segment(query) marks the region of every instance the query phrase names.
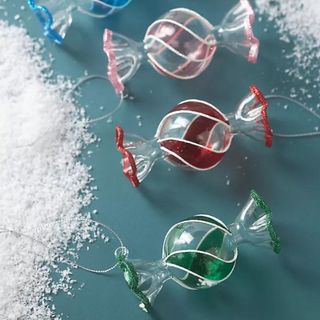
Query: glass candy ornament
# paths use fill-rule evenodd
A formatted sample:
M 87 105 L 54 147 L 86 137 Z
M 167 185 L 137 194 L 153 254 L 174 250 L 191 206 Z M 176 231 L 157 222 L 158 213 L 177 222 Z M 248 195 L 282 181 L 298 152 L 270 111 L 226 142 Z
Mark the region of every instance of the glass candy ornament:
M 171 279 L 183 287 L 193 290 L 210 288 L 226 280 L 232 273 L 235 267 L 238 255 L 238 245 L 249 244 L 259 247 L 271 247 L 275 253 L 280 253 L 280 240 L 274 229 L 271 218 L 271 209 L 255 191 L 251 191 L 249 200 L 233 223 L 228 226 L 218 219 L 208 215 L 197 215 L 178 223 L 171 227 L 164 239 L 161 261 L 151 262 L 146 262 L 142 260 L 128 260 L 128 250 L 120 248 L 115 252 L 119 267 L 123 270 L 125 279 L 129 287 L 140 301 L 139 306 L 145 311 L 149 311 L 164 283 Z
M 252 27 L 255 18 L 254 11 L 247 0 L 240 0 L 238 4 L 227 13 L 220 25 L 214 26 L 196 12 L 184 8 L 172 9 L 150 25 L 146 32 L 143 42 L 139 43 L 122 35 L 118 34 L 106 29 L 104 35 L 104 50 L 108 57 L 108 76 L 117 93 L 124 91 L 124 83 L 133 77 L 143 62 L 148 61 L 155 70 L 164 75 L 180 79 L 189 79 L 194 78 L 201 74 L 211 62 L 217 47 L 225 47 L 234 53 L 243 56 L 250 62 L 255 63 L 258 55 L 259 41 L 253 34 Z
M 165 115 L 159 125 L 154 139 L 146 140 L 136 135 L 125 135 L 123 129 L 119 127 L 116 128 L 116 143 L 118 151 L 122 154 L 122 162 L 123 172 L 136 188 L 146 177 L 157 160 L 162 159 L 177 167 L 187 168 L 199 171 L 209 170 L 218 165 L 230 147 L 234 136 L 243 134 L 259 141 L 263 141 L 270 148 L 272 144 L 272 133 L 269 123 L 267 113 L 268 103 L 259 89 L 255 86 L 251 86 L 249 92 L 240 103 L 235 113 L 224 115 L 219 109 L 205 101 L 195 100 L 189 100 L 181 102 Z
M 92 17 L 101 18 L 108 16 L 120 10 L 129 4 L 132 0 L 54 0 L 28 0 L 28 5 L 37 17 L 43 29 L 45 36 L 59 44 L 63 42 L 67 31 L 71 25 L 73 20 L 73 13 L 77 10 Z

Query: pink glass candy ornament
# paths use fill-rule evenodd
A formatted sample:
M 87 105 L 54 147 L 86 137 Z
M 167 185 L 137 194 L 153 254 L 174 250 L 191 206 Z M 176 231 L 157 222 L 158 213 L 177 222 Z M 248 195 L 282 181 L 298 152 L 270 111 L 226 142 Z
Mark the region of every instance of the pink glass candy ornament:
M 196 12 L 183 8 L 172 9 L 150 25 L 146 32 L 143 42 L 139 43 L 122 35 L 118 34 L 106 29 L 104 35 L 104 50 L 108 57 L 108 76 L 118 94 L 124 90 L 124 83 L 133 77 L 143 62 L 148 61 L 156 71 L 164 75 L 180 79 L 189 79 L 194 78 L 201 74 L 211 62 L 217 47 L 226 47 L 231 51 L 244 57 L 251 63 L 255 63 L 258 55 L 259 43 L 258 39 L 254 37 L 252 26 L 255 17 L 254 12 L 247 0 L 240 0 L 238 4 L 227 13 L 220 25 L 214 26 Z
M 175 166 L 200 171 L 210 170 L 219 164 L 230 147 L 233 137 L 239 134 L 244 134 L 256 140 L 264 142 L 266 146 L 271 147 L 272 143 L 272 133 L 269 123 L 267 113 L 268 103 L 259 89 L 255 86 L 251 86 L 249 93 L 240 103 L 236 112 L 225 116 L 218 108 L 206 102 L 198 100 L 188 100 L 180 103 L 164 116 L 159 125 L 154 139 L 148 141 L 136 135 L 124 135 L 123 128 L 116 127 L 116 142 L 118 150 L 122 155 L 122 164 L 124 173 L 136 188 L 149 174 L 156 160 L 163 159 Z

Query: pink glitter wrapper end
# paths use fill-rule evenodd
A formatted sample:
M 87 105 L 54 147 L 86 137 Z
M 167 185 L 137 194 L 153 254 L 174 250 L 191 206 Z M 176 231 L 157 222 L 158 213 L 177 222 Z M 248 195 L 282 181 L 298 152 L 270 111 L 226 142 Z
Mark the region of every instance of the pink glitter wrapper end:
M 118 71 L 116 61 L 116 56 L 113 49 L 112 39 L 112 35 L 113 35 L 112 31 L 108 29 L 105 29 L 103 39 L 103 48 L 108 58 L 108 68 L 107 75 L 117 94 L 121 94 L 124 90 L 124 86 L 118 73 Z
M 255 20 L 255 13 L 249 1 L 250 0 L 240 0 L 242 6 L 244 7 L 248 14 L 249 20 L 250 18 L 250 23 L 253 24 Z
M 256 63 L 259 53 L 259 47 L 260 43 L 259 41 L 254 35 L 252 27 L 252 19 L 249 14 L 249 16 L 245 18 L 245 29 L 247 40 L 250 45 L 250 47 L 248 55 L 248 61 L 251 63 Z

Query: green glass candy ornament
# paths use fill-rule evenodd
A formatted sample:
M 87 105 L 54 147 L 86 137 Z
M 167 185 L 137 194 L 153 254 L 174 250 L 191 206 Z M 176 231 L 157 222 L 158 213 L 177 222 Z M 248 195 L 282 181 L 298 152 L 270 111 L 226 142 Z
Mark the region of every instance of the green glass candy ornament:
M 117 249 L 115 253 L 118 264 L 124 273 L 125 279 L 129 287 L 140 301 L 139 306 L 145 311 L 149 311 L 155 299 L 166 281 L 172 279 L 180 285 L 190 290 L 206 289 L 216 285 L 228 278 L 234 270 L 238 255 L 238 246 L 244 243 L 248 243 L 257 246 L 271 247 L 278 254 L 280 250 L 280 241 L 274 229 L 271 219 L 271 210 L 265 202 L 255 191 L 251 191 L 249 199 L 234 222 L 228 226 L 218 219 L 208 215 L 197 215 L 179 222 L 170 228 L 164 240 L 163 247 L 162 259 L 155 262 L 146 262 L 142 260 L 128 260 L 128 250 L 124 247 Z
M 123 272 L 125 279 L 130 289 L 140 301 L 139 306 L 145 311 L 149 311 L 157 296 L 166 281 L 173 280 L 185 288 L 193 290 L 210 288 L 227 279 L 234 270 L 238 255 L 238 246 L 243 243 L 249 243 L 253 245 L 271 247 L 275 253 L 280 253 L 280 241 L 273 227 L 271 219 L 271 209 L 255 191 L 251 191 L 249 199 L 233 223 L 227 226 L 217 218 L 207 215 L 198 215 L 184 220 L 171 227 L 164 239 L 162 259 L 155 262 L 146 262 L 142 260 L 134 260 L 128 259 L 128 250 L 117 233 L 107 225 L 99 222 L 93 222 L 96 226 L 109 232 L 118 242 L 120 246 L 115 251 L 116 260 L 114 264 L 105 269 L 92 269 L 70 260 L 62 255 L 58 256 L 60 262 L 85 271 L 97 274 L 107 274 L 119 266 Z M 0 234 L 10 234 L 28 239 L 42 245 L 50 250 L 47 244 L 26 234 L 0 226 Z

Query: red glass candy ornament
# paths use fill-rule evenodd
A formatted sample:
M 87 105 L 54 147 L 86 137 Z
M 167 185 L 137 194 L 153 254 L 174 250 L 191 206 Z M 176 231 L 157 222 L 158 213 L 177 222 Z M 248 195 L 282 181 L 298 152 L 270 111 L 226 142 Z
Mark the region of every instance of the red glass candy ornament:
M 255 86 L 251 86 L 249 93 L 240 103 L 236 112 L 225 116 L 219 109 L 205 101 L 197 100 L 189 100 L 181 102 L 165 115 L 158 127 L 154 139 L 148 141 L 136 135 L 124 135 L 123 128 L 116 127 L 116 143 L 118 150 L 122 155 L 122 164 L 124 173 L 136 188 L 141 183 L 149 173 L 157 160 L 162 159 L 175 166 L 201 171 L 210 170 L 219 164 L 228 150 L 234 137 L 239 134 L 244 134 L 256 140 L 262 141 L 270 148 L 272 144 L 272 133 L 269 123 L 267 113 L 268 103 L 259 89 Z

